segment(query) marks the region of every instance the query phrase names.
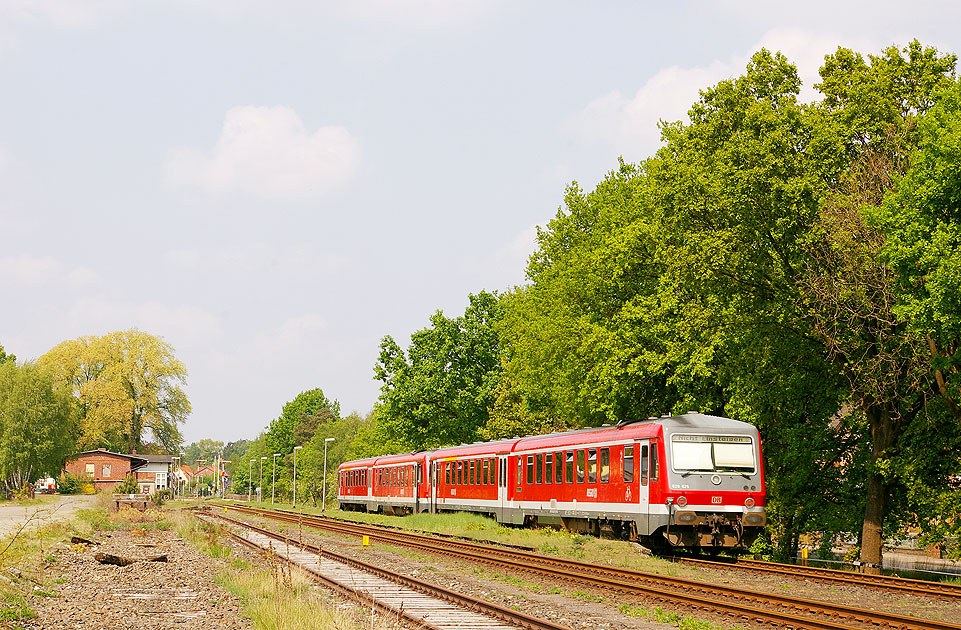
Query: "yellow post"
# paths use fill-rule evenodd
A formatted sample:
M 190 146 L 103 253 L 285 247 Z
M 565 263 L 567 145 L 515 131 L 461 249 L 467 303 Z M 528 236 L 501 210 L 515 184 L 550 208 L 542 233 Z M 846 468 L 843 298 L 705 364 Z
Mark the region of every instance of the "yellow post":
M 808 562 L 808 549 L 806 548 L 802 548 L 801 553 L 802 565 L 807 566 Z
M 363 538 L 363 546 L 369 546 L 369 537 L 368 535 L 364 535 Z

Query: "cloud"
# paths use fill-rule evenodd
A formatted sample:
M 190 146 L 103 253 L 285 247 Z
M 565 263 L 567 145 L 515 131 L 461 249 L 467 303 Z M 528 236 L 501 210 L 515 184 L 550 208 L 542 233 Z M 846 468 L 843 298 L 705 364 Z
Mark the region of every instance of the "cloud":
M 326 126 L 309 133 L 296 112 L 285 106 L 264 107 L 244 106 L 227 110 L 219 139 L 210 151 L 205 152 L 195 148 L 180 149 L 172 153 L 166 165 L 168 179 L 175 187 L 200 190 L 210 195 L 252 195 L 272 200 L 291 201 L 319 198 L 344 185 L 355 175 L 361 160 L 361 144 L 342 126 Z
M 125 10 L 127 4 L 120 0 L 0 0 L 0 53 L 18 52 L 23 46 L 26 33 L 32 29 L 43 28 L 53 28 L 65 30 L 79 30 L 94 28 L 111 15 Z
M 239 274 L 278 274 L 295 277 L 306 274 L 315 277 L 320 274 L 331 274 L 344 269 L 349 264 L 349 259 L 335 252 L 327 250 L 319 251 L 315 244 L 295 245 L 286 243 L 282 249 L 263 244 L 219 248 L 187 248 L 168 251 L 164 256 L 171 266 L 194 274 L 205 272 Z
M 465 24 L 472 24 L 496 12 L 504 2 L 485 0 L 351 0 L 353 1 L 335 5 L 343 16 L 357 21 L 390 23 L 394 25 L 425 30 L 443 29 Z
M 135 303 L 93 296 L 83 298 L 75 303 L 67 310 L 66 319 L 72 329 L 91 331 L 125 330 L 134 327 L 156 335 L 162 336 L 167 340 L 208 342 L 222 334 L 222 322 L 220 318 L 199 307 L 184 304 L 172 306 L 158 301 Z M 85 334 L 97 334 L 92 331 Z
M 0 258 L 0 285 L 39 285 L 46 284 L 62 276 L 64 266 L 58 261 L 48 256 L 42 256 L 38 257 L 24 254 L 16 257 Z
M 616 90 L 600 96 L 588 103 L 575 120 L 575 125 L 585 138 L 612 145 L 629 160 L 642 159 L 654 153 L 661 145 L 658 121 L 687 120 L 687 112 L 699 97 L 699 92 L 720 82 L 743 74 L 751 56 L 763 47 L 775 52 L 782 52 L 790 62 L 796 65 L 803 84 L 800 99 L 811 102 L 818 97 L 813 85 L 819 81 L 818 72 L 826 54 L 832 53 L 841 45 L 860 51 L 875 52 L 881 49 L 883 42 L 863 37 L 844 37 L 838 34 L 817 32 L 794 28 L 780 28 L 767 31 L 750 49 L 725 61 L 717 60 L 701 66 L 689 67 L 672 66 L 656 73 L 629 97 Z

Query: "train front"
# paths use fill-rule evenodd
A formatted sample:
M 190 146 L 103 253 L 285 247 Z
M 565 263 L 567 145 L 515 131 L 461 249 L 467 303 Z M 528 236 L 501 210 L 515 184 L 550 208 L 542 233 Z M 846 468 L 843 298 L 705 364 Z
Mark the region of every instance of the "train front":
M 759 435 L 755 427 L 744 422 L 701 414 L 685 414 L 664 423 L 664 442 L 666 461 L 665 524 L 659 529 L 670 545 L 677 547 L 718 549 L 749 547 L 765 525 L 765 489 Z

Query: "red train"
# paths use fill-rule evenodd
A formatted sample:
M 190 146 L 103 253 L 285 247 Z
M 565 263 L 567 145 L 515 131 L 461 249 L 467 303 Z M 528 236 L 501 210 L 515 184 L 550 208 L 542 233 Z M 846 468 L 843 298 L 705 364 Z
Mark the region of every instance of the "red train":
M 656 547 L 731 548 L 749 546 L 766 522 L 764 479 L 758 431 L 754 426 L 740 421 L 694 413 L 600 427 L 345 462 L 339 468 L 338 502 L 341 509 L 400 514 L 416 512 L 469 511 L 484 513 L 505 524 L 554 525 L 598 535 L 603 527 L 622 537 L 644 541 Z

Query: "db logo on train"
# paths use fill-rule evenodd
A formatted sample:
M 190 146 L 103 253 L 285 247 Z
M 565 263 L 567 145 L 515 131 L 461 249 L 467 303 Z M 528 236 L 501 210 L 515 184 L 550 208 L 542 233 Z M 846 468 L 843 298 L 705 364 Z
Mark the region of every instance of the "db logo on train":
M 711 499 L 712 504 L 722 504 L 722 497 L 718 496 L 712 496 Z

